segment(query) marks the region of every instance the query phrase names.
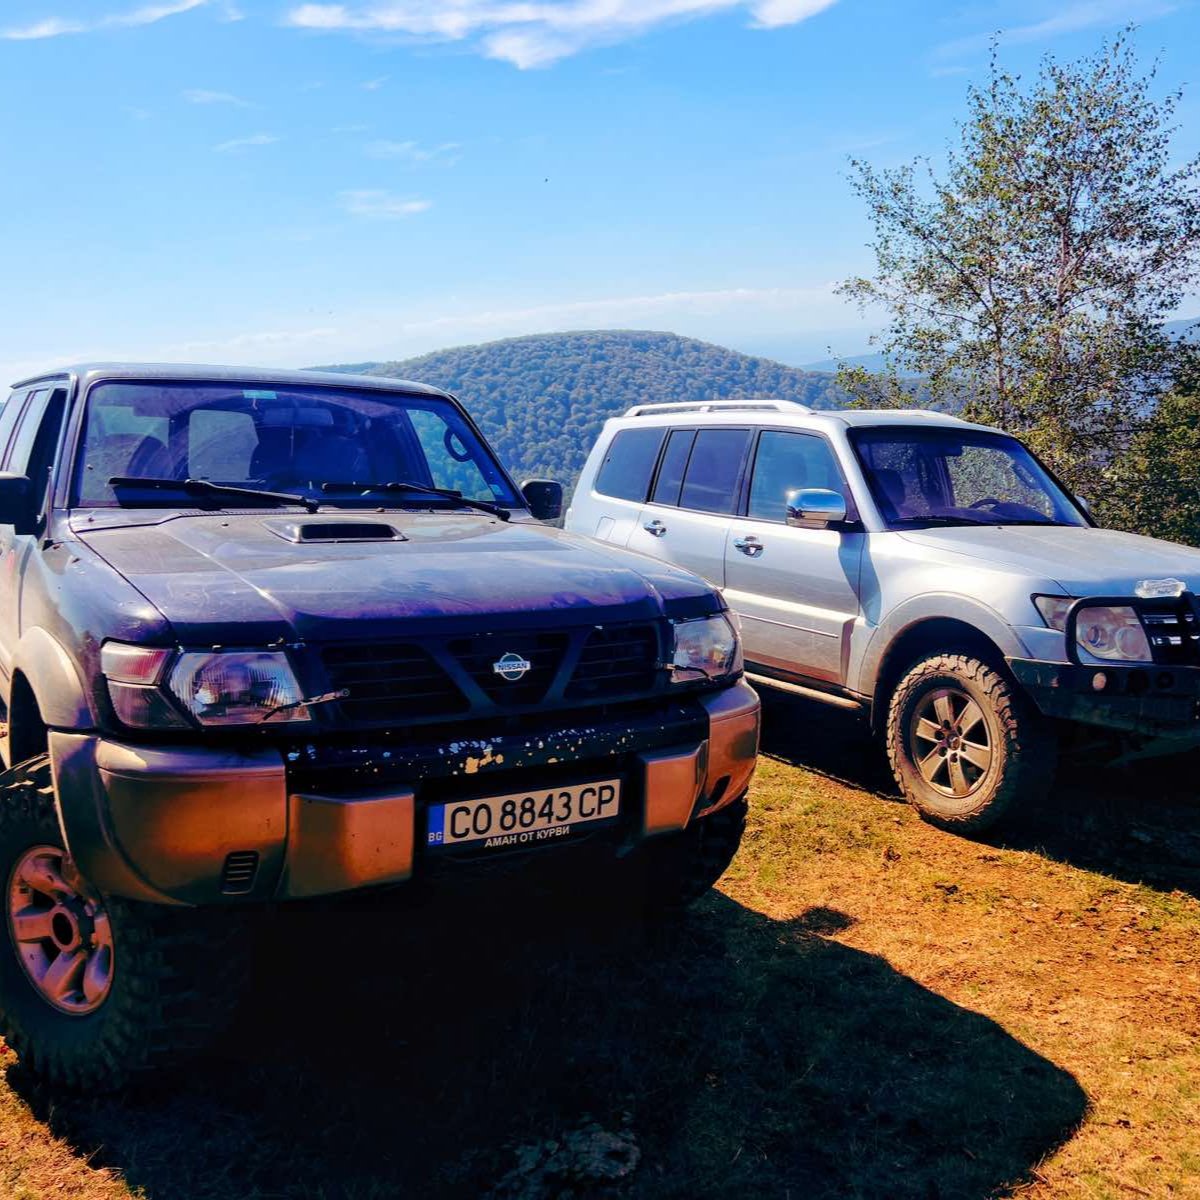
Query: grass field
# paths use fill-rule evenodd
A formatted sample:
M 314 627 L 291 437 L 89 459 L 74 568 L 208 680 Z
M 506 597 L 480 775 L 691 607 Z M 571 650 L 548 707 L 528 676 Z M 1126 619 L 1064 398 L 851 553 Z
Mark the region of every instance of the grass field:
M 255 1002 L 220 1052 L 150 1090 L 119 1099 L 48 1099 L 10 1062 L 0 1090 L 0 1197 L 177 1200 L 381 1200 L 401 1196 L 591 1197 L 902 1198 L 1200 1197 L 1200 772 L 1195 762 L 1065 774 L 1052 811 L 1031 814 L 988 844 L 935 832 L 898 801 L 854 719 L 772 698 L 747 840 L 721 887 L 677 928 L 643 934 L 567 888 L 462 894 L 450 905 L 415 898 L 403 911 L 311 914 L 286 947 L 262 947 Z M 603 1174 L 624 1175 L 604 1190 Z

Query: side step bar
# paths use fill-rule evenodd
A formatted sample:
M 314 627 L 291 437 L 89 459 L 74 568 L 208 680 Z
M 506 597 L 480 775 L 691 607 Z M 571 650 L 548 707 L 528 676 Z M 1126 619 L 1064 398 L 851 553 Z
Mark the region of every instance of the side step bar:
M 745 678 L 754 685 L 772 688 L 846 710 L 861 711 L 866 708 L 865 702 L 843 696 L 753 673 L 746 672 Z

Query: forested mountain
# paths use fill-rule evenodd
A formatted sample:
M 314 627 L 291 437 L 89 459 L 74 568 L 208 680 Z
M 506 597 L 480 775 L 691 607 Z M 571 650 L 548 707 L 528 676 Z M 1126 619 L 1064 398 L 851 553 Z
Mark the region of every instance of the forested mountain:
M 796 401 L 815 407 L 835 407 L 845 402 L 829 374 L 810 372 L 669 333 L 634 331 L 589 331 L 536 335 L 440 351 L 404 361 L 331 368 L 420 381 L 445 388 L 461 399 L 516 477 L 547 476 L 572 485 L 605 419 L 637 403 L 768 397 Z

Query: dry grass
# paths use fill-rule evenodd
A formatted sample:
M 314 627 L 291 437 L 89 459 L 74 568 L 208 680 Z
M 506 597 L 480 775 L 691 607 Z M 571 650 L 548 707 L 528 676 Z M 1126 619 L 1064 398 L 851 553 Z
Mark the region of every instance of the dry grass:
M 222 1054 L 152 1091 L 114 1101 L 50 1101 L 11 1067 L 0 1089 L 0 1196 L 236 1200 L 479 1196 L 510 1169 L 514 1146 L 560 1134 L 587 1116 L 637 1136 L 643 1159 L 622 1197 L 939 1198 L 1200 1196 L 1200 863 L 1195 782 L 1162 769 L 1124 777 L 1081 777 L 1059 790 L 1057 811 L 1032 817 L 995 845 L 969 842 L 930 829 L 888 795 L 882 771 L 851 720 L 772 700 L 750 834 L 722 889 L 677 929 L 640 937 L 584 895 L 565 906 L 561 887 L 411 899 L 401 912 L 309 915 L 289 948 L 263 948 L 256 1004 Z

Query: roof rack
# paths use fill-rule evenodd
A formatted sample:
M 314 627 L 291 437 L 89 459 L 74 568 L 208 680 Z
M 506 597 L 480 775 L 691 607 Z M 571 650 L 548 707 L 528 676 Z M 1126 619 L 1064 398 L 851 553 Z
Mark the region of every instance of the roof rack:
M 704 413 L 733 411 L 752 412 L 785 412 L 808 413 L 812 411 L 809 407 L 795 402 L 783 400 L 716 400 L 700 402 L 680 402 L 634 405 L 623 415 L 630 417 L 689 412 Z

